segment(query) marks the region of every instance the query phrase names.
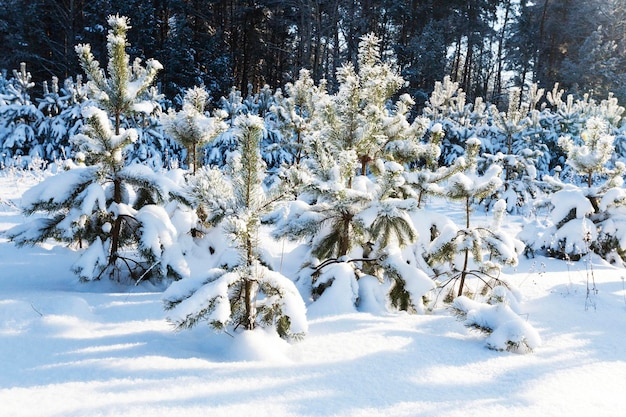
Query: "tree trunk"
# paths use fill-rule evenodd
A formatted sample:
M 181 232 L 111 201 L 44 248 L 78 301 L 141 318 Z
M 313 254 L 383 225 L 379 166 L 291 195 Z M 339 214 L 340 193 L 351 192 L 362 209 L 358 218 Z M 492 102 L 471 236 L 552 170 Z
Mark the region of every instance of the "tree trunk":
M 256 310 L 254 305 L 255 287 L 255 281 L 248 278 L 247 277 L 244 281 L 245 312 L 246 314 L 244 325 L 246 330 L 254 330 L 255 326 L 255 320 Z
M 118 258 L 118 254 L 120 245 L 120 240 L 122 217 L 118 215 L 115 218 L 113 226 L 111 230 L 111 244 L 108 262 L 108 266 L 114 266 Z M 118 204 L 122 202 L 122 184 L 120 179 L 114 179 L 114 202 Z
M 191 161 L 193 164 L 193 175 L 195 175 L 197 170 L 197 164 L 198 166 L 197 159 L 197 147 L 195 143 L 192 146 L 192 152 Z
M 458 291 L 457 296 L 461 296 L 463 295 L 463 291 L 465 280 L 467 274 L 467 270 L 469 258 L 469 249 L 465 249 L 464 252 L 464 262 L 463 269 L 461 272 L 461 277 Z
M 463 290 L 469 261 L 469 249 L 464 249 L 464 263 L 463 268 L 461 272 L 461 277 L 457 296 L 461 296 L 463 294 Z M 466 221 L 466 230 L 469 230 L 470 226 L 470 198 L 466 197 L 465 207 Z
M 341 226 L 342 230 L 339 243 L 338 252 L 337 256 L 340 257 L 347 255 L 349 250 L 350 235 L 351 223 L 352 215 L 344 215 L 343 221 Z
M 505 8 L 505 12 L 503 24 L 498 40 L 497 55 L 497 72 L 495 80 L 495 85 L 493 95 L 493 99 L 495 105 L 499 104 L 502 92 L 502 83 L 503 61 L 503 48 L 509 16 L 511 4 L 511 0 L 507 0 Z
M 361 160 L 361 175 L 364 176 L 367 174 L 367 169 L 368 161 L 371 159 L 366 155 L 365 155 L 360 158 Z
M 118 214 L 115 218 L 113 226 L 111 230 L 111 244 L 108 262 L 108 266 L 110 267 L 114 266 L 118 258 L 118 254 L 120 245 L 120 241 L 122 217 Z M 119 204 L 122 202 L 122 180 L 116 176 L 117 172 L 114 172 L 115 177 L 113 181 L 113 199 L 114 203 Z M 119 135 L 121 123 L 121 111 L 115 111 L 115 134 Z

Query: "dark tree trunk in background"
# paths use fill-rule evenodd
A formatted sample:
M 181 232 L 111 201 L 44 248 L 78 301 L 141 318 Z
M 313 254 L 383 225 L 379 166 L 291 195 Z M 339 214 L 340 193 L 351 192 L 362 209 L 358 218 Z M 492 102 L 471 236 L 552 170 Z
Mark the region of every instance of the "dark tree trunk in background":
M 246 93 L 250 84 L 254 94 L 266 84 L 275 89 L 297 78 L 300 68 L 309 69 L 315 81 L 326 78 L 330 88 L 335 87 L 335 70 L 348 61 L 356 65 L 360 38 L 371 31 L 379 36 L 384 56 L 394 55 L 396 64 L 409 84 L 406 89 L 423 103 L 437 81 L 448 75 L 461 84 L 470 101 L 478 94 L 497 101 L 509 84 L 537 81 L 549 89 L 557 80 L 568 89 L 584 64 L 582 46 L 602 24 L 604 39 L 620 42 L 614 53 L 615 60 L 626 61 L 623 34 L 624 1 L 541 0 L 534 2 L 503 0 L 154 0 L 147 1 L 133 0 L 4 0 L 0 9 L 0 68 L 10 72 L 25 61 L 37 85 L 55 75 L 62 79 L 81 73 L 73 47 L 79 43 L 90 43 L 96 58 L 106 55 L 106 16 L 119 13 L 131 19 L 129 55 L 141 58 L 154 57 L 165 65 L 158 81 L 169 98 L 195 85 L 204 84 L 216 100 L 234 86 Z M 515 74 L 510 81 L 504 74 Z

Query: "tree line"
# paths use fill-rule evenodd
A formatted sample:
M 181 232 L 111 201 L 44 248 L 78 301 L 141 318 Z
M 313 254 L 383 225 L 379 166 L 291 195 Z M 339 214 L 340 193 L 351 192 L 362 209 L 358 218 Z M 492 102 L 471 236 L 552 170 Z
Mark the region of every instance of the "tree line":
M 73 46 L 89 42 L 96 57 L 106 57 L 107 28 L 102 24 L 110 14 L 129 16 L 133 29 L 129 34 L 130 54 L 144 59 L 154 57 L 165 66 L 157 81 L 165 96 L 172 97 L 195 85 L 205 85 L 213 97 L 224 96 L 233 86 L 245 94 L 260 92 L 264 85 L 279 86 L 297 79 L 300 68 L 309 70 L 314 81 L 325 79 L 330 89 L 338 88 L 337 69 L 348 62 L 358 66 L 358 44 L 363 35 L 373 33 L 380 39 L 383 56 L 393 56 L 395 65 L 408 84 L 405 88 L 420 104 L 426 101 L 435 83 L 447 76 L 465 91 L 469 99 L 483 97 L 495 103 L 503 103 L 508 87 L 535 83 L 550 89 L 556 81 L 570 94 L 588 90 L 603 98 L 611 91 L 622 101 L 626 96 L 626 80 L 622 70 L 626 63 L 626 0 L 596 0 L 581 2 L 570 0 L 444 0 L 149 0 L 33 0 L 29 2 L 2 0 L 0 11 L 0 41 L 3 46 L 0 67 L 11 71 L 25 61 L 37 85 L 53 76 L 63 79 L 82 73 Z

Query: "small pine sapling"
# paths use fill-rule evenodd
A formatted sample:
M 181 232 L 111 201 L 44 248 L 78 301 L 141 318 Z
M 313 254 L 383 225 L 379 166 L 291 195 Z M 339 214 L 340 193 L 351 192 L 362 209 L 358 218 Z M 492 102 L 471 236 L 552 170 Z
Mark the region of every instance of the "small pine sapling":
M 65 156 L 69 155 L 69 138 L 67 135 L 67 122 L 61 115 L 67 111 L 68 107 L 74 104 L 70 92 L 60 87 L 57 77 L 52 77 L 50 85 L 45 80 L 43 84 L 43 98 L 37 100 L 39 103 L 37 108 L 44 116 L 39 124 L 37 128 L 37 135 L 42 139 L 41 144 L 43 153 L 41 156 L 49 160 L 57 160 Z
M 415 192 L 419 209 L 424 206 L 424 201 L 431 192 L 431 185 L 436 191 L 436 184 L 443 182 L 453 175 L 465 169 L 466 160 L 463 158 L 458 158 L 451 164 L 447 166 L 439 166 L 439 159 L 441 152 L 441 142 L 445 134 L 441 123 L 434 123 L 430 128 L 430 140 L 426 143 L 420 143 L 413 153 L 415 157 L 413 161 L 418 160 L 423 162 L 421 166 L 416 166 L 409 170 L 405 175 L 408 187 Z
M 430 191 L 453 201 L 460 201 L 463 205 L 465 221 L 463 227 L 457 229 L 448 227 L 439 233 L 432 241 L 428 250 L 428 260 L 433 268 L 447 270 L 448 280 L 442 285 L 443 289 L 450 283 L 459 283 L 455 296 L 453 286 L 450 294 L 452 298 L 463 295 L 466 290 L 466 278 L 471 277 L 477 278 L 485 283 L 484 291 L 488 291 L 492 285 L 492 281 L 500 282 L 498 276 L 503 265 L 517 265 L 517 254 L 521 249 L 521 242 L 511 238 L 498 227 L 474 226 L 471 221 L 472 206 L 475 202 L 492 195 L 502 186 L 501 167 L 495 164 L 481 176 L 476 171 L 476 159 L 480 146 L 480 141 L 474 138 L 467 143 L 465 170 L 454 174 L 443 185 L 433 185 Z M 506 204 L 502 201 L 494 206 L 495 216 L 502 216 Z
M 374 35 L 362 37 L 359 47 L 359 72 L 347 64 L 338 71 L 339 88 L 336 94 L 318 101 L 311 125 L 315 127 L 303 140 L 304 152 L 301 170 L 303 181 L 298 200 L 288 203 L 274 219 L 277 225 L 273 236 L 297 241 L 306 240 L 310 247 L 310 259 L 304 262 L 300 280 L 309 282 L 313 300 L 319 303 L 321 298 L 337 300 L 352 309 L 359 300 L 359 286 L 356 282 L 367 275 L 382 284 L 392 282 L 401 297 L 411 296 L 411 301 L 395 303 L 407 309 L 421 310 L 421 297 L 430 289 L 431 281 L 414 266 L 407 267 L 400 249 L 418 238 L 407 213 L 417 208 L 417 202 L 411 198 L 414 193 L 406 181 L 404 165 L 417 156 L 428 153 L 420 142 L 427 127 L 425 119 L 419 118 L 411 124 L 407 120 L 408 109 L 413 103 L 408 95 L 401 95 L 394 108 L 387 104 L 404 82 L 391 66 L 380 60 L 379 41 Z
M 275 103 L 270 107 L 270 111 L 275 115 L 277 126 L 283 136 L 290 139 L 289 147 L 295 164 L 299 165 L 304 155 L 304 140 L 314 131 L 314 124 L 317 118 L 317 111 L 320 102 L 324 102 L 327 98 L 324 84 L 316 86 L 307 69 L 301 69 L 298 78 L 294 83 L 288 83 L 285 87 L 285 95 L 279 90 L 275 96 Z
M 626 196 L 622 187 L 626 166 L 620 161 L 612 161 L 614 154 L 614 136 L 609 134 L 610 124 L 603 118 L 594 116 L 588 119 L 580 136 L 580 143 L 568 136 L 561 137 L 558 142 L 567 154 L 567 165 L 574 173 L 573 182 L 569 183 L 558 177 L 545 176 L 544 181 L 551 192 L 547 199 L 537 204 L 549 208 L 549 216 L 545 222 L 536 221 L 527 225 L 519 236 L 527 245 L 529 253 L 544 252 L 550 256 L 575 260 L 592 251 L 610 260 L 622 262 L 626 247 L 623 240 L 622 225 L 626 224 Z
M 485 126 L 487 117 L 486 106 L 481 97 L 477 97 L 474 103 L 467 103 L 466 93 L 460 88 L 459 83 L 451 80 L 450 76 L 445 76 L 442 82 L 436 82 L 433 90 L 424 110 L 424 115 L 434 123 L 440 123 L 446 133 L 442 143 L 441 165 L 446 166 L 453 165 L 456 159 L 462 156 L 465 144 L 471 138 L 481 134 Z
M 204 87 L 195 87 L 187 90 L 184 97 L 182 110 L 177 112 L 171 109 L 162 118 L 163 127 L 166 133 L 174 138 L 176 141 L 187 149 L 188 161 L 188 166 L 192 168 L 193 174 L 196 174 L 198 168 L 201 164 L 197 154 L 198 148 L 206 144 L 213 139 L 220 133 L 226 130 L 226 125 L 222 120 L 222 115 L 219 111 L 214 117 L 208 117 L 205 113 L 205 109 L 208 99 L 208 93 Z
M 31 156 L 45 157 L 44 152 L 38 142 L 37 127 L 44 119 L 44 115 L 31 101 L 29 90 L 33 88 L 35 84 L 31 81 L 32 76 L 26 69 L 26 64 L 21 62 L 19 70 L 13 70 L 13 77 L 6 86 L 7 92 L 1 97 L 5 104 L 0 107 L 0 146 L 7 165 L 11 164 L 10 159 L 20 157 Z M 24 164 L 28 165 L 28 160 L 23 160 Z
M 92 105 L 83 108 L 82 116 L 87 122 L 80 133 L 71 138 L 83 165 L 48 178 L 25 193 L 23 203 L 26 214 L 44 212 L 48 215 L 11 229 L 7 235 L 19 244 L 34 244 L 50 238 L 75 244 L 80 248 L 87 246 L 73 268 L 81 281 L 95 280 L 106 277 L 120 281 L 141 280 L 147 277 L 158 279 L 168 276 L 179 278 L 188 275 L 188 269 L 176 240 L 177 233 L 162 205 L 177 187 L 173 182 L 156 174 L 146 166 L 136 164 L 125 166 L 125 148 L 137 139 L 136 130 L 121 127 L 122 117 L 133 109 L 140 101 L 141 95 L 153 81 L 160 64 L 150 59 L 145 70 L 137 60 L 131 67 L 125 50 L 128 18 L 111 15 L 108 21 L 111 27 L 108 38 L 109 62 L 107 76 L 91 53 L 89 45 L 80 45 L 76 48 L 89 80 L 87 85 L 92 99 L 99 107 Z
M 274 328 L 281 337 L 288 339 L 302 337 L 307 330 L 305 305 L 293 282 L 279 273 L 272 270 L 263 263 L 258 240 L 262 214 L 269 210 L 276 197 L 269 196 L 262 187 L 265 167 L 260 154 L 260 141 L 264 127 L 262 119 L 257 116 L 242 115 L 236 119 L 235 124 L 239 147 L 229 160 L 228 173 L 232 186 L 219 188 L 231 194 L 223 201 L 224 211 L 220 205 L 215 206 L 217 212 L 214 217 L 238 254 L 237 259 L 210 271 L 207 275 L 173 283 L 164 296 L 165 309 L 169 311 L 168 319 L 179 329 L 191 327 L 204 320 L 216 330 L 231 332 L 261 328 Z M 220 184 L 219 178 L 212 178 L 213 183 Z M 219 171 L 211 171 L 211 176 L 217 176 Z
M 496 163 L 502 165 L 504 170 L 504 189 L 501 196 L 507 201 L 507 211 L 512 212 L 520 210 L 538 195 L 537 174 L 537 161 L 544 156 L 545 146 L 539 143 L 533 143 L 533 139 L 542 131 L 539 125 L 539 113 L 535 108 L 543 95 L 543 89 L 538 89 L 535 83 L 529 90 L 526 100 L 522 100 L 520 89 L 516 88 L 509 91 L 509 105 L 506 112 L 499 112 L 495 105 L 491 105 L 490 112 L 493 122 L 493 128 L 490 134 L 495 135 L 491 150 L 492 154 L 482 154 L 487 165 Z

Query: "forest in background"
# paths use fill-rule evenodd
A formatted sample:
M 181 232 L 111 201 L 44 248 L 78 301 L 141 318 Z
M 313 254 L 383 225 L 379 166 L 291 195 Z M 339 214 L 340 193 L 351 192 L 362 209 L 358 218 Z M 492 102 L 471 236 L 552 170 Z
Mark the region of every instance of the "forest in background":
M 308 69 L 315 81 L 326 79 L 331 90 L 338 88 L 336 70 L 347 62 L 358 63 L 358 44 L 363 34 L 374 33 L 380 38 L 383 56 L 392 57 L 402 77 L 408 82 L 407 91 L 420 105 L 426 101 L 436 82 L 448 76 L 465 91 L 469 100 L 480 97 L 497 104 L 505 102 L 505 88 L 537 82 L 541 87 L 550 88 L 558 81 L 567 93 L 591 92 L 602 99 L 611 91 L 622 103 L 626 95 L 626 78 L 622 69 L 626 67 L 626 1 L 524 0 L 286 0 L 123 0 L 1 0 L 0 5 L 0 68 L 10 71 L 26 62 L 38 89 L 53 76 L 63 80 L 81 73 L 74 45 L 89 42 L 96 57 L 106 56 L 106 16 L 118 13 L 129 17 L 133 28 L 129 33 L 129 54 L 134 57 L 158 59 L 164 67 L 156 82 L 167 97 L 181 96 L 184 89 L 204 84 L 213 98 L 224 97 L 233 86 L 244 94 L 257 93 L 266 85 L 276 87 L 295 80 L 301 68 Z

